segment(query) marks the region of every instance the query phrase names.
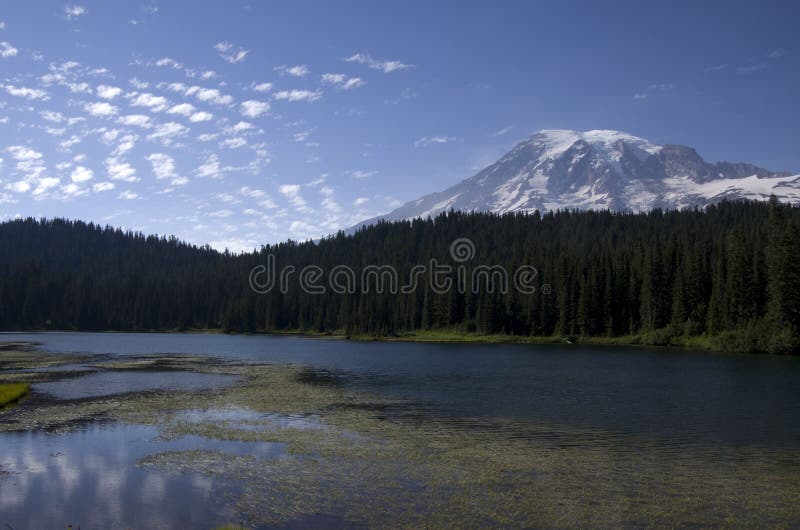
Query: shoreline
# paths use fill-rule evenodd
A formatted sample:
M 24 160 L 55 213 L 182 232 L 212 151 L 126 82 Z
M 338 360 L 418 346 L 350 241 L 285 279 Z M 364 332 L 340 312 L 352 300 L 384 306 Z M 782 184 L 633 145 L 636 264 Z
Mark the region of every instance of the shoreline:
M 481 335 L 448 330 L 435 330 L 376 336 L 360 334 L 351 336 L 341 330 L 323 332 L 303 330 L 282 330 L 247 332 L 227 332 L 220 328 L 192 328 L 181 330 L 177 329 L 159 330 L 84 330 L 64 329 L 0 331 L 0 339 L 4 335 L 63 333 L 135 334 L 198 334 L 242 336 L 291 336 L 307 338 L 344 340 L 356 342 L 393 342 L 443 344 L 517 344 L 540 345 L 640 347 L 684 351 L 690 350 L 729 355 L 748 355 L 778 357 L 800 357 L 800 355 L 786 354 L 782 355 L 756 351 L 739 351 L 719 348 L 713 344 L 718 338 L 713 336 L 679 337 L 672 337 L 666 340 L 653 340 L 645 335 L 629 335 L 613 337 L 551 336 L 489 335 Z

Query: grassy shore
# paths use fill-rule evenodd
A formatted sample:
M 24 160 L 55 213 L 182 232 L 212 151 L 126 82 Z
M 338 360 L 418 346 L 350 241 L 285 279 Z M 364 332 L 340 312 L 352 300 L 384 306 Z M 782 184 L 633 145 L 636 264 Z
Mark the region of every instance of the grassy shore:
M 505 343 L 528 344 L 565 344 L 611 346 L 635 346 L 664 347 L 710 351 L 724 353 L 766 353 L 753 347 L 752 340 L 737 340 L 738 334 L 686 336 L 670 334 L 666 329 L 648 333 L 616 336 L 529 336 L 498 334 L 481 334 L 452 329 L 422 330 L 383 335 L 349 334 L 344 330 L 319 331 L 315 330 L 290 329 L 261 331 L 243 334 L 323 338 L 369 342 L 464 343 L 477 343 L 496 344 Z M 104 333 L 140 333 L 239 334 L 219 328 L 190 328 L 184 329 L 117 331 L 108 330 Z M 81 330 L 63 330 L 77 332 Z M 0 342 L 0 350 L 4 346 Z
M 29 393 L 30 387 L 27 383 L 9 383 L 5 384 L 0 384 L 0 407 L 16 402 L 27 394 Z
M 567 344 L 613 346 L 661 346 L 715 351 L 719 351 L 711 337 L 704 336 L 690 337 L 672 337 L 667 340 L 654 335 L 629 335 L 612 337 L 566 336 L 528 336 L 497 334 L 491 335 L 463 332 L 456 330 L 429 330 L 377 336 L 362 334 L 347 335 L 344 331 L 339 330 L 331 332 L 311 332 L 299 330 L 269 332 L 266 334 L 346 339 L 356 341 L 438 343 L 474 343 L 497 344 L 507 343 L 522 344 Z

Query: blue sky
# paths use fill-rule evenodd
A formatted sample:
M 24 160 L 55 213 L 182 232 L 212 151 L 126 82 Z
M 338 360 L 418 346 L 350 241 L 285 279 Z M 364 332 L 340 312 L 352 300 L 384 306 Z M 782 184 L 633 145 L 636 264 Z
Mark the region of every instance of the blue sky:
M 798 2 L 347 2 L 194 2 L 138 1 L 20 2 L 3 0 L 0 15 L 0 220 L 22 215 L 77 218 L 239 250 L 288 238 L 303 239 L 330 233 L 470 176 L 539 128 L 619 129 L 655 142 L 692 145 L 708 160 L 748 161 L 773 169 L 800 172 L 800 49 L 797 28 L 800 6 Z

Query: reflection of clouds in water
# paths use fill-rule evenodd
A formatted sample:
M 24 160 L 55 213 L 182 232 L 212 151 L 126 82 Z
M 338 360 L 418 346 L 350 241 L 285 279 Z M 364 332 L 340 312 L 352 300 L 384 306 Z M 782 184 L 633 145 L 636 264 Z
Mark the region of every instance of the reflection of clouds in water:
M 166 481 L 163 475 L 149 474 L 143 481 L 141 489 L 141 499 L 144 504 L 158 504 L 163 501 L 166 491 Z
M 66 455 L 62 453 L 53 458 L 54 467 L 56 468 L 62 489 L 69 497 L 78 486 L 80 481 L 80 472 L 77 464 L 73 462 L 71 455 Z
M 191 474 L 166 474 L 161 471 L 136 467 L 136 461 L 145 455 L 170 450 L 189 448 L 218 448 L 215 441 L 195 438 L 191 440 L 167 442 L 153 441 L 158 431 L 152 427 L 123 425 L 94 424 L 76 432 L 53 435 L 42 433 L 0 433 L 0 461 L 4 470 L 13 473 L 0 478 L 0 512 L 3 517 L 1 523 L 9 523 L 12 527 L 47 528 L 71 524 L 75 527 L 94 528 L 124 527 L 155 528 L 213 526 L 227 522 L 230 518 L 214 488 L 215 480 Z
M 46 473 L 47 467 L 41 459 L 41 456 L 34 454 L 33 450 L 30 446 L 25 452 L 22 459 L 22 465 L 19 471 L 23 471 L 27 473 Z

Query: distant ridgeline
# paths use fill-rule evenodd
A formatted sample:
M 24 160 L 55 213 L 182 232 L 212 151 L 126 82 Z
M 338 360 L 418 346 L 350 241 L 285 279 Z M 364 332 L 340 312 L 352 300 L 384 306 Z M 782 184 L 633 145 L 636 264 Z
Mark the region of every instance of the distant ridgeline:
M 288 331 L 333 332 L 354 336 L 389 336 L 422 331 L 523 337 L 620 338 L 619 342 L 655 344 L 694 344 L 728 351 L 800 352 L 800 208 L 770 202 L 721 203 L 701 211 L 678 211 L 625 214 L 602 211 L 502 215 L 450 212 L 434 219 L 375 224 L 348 236 L 341 233 L 316 243 L 285 242 L 248 254 L 234 255 L 177 241 L 64 220 L 15 220 L 0 224 L 0 329 L 153 330 L 220 329 L 236 332 Z M 510 272 L 504 294 L 501 284 L 461 285 L 481 266 L 501 267 Z M 370 265 L 396 270 L 400 285 L 382 293 L 360 274 Z M 250 281 L 252 268 L 268 264 L 280 274 L 273 288 L 255 292 Z M 513 273 L 524 266 L 537 268 L 524 289 L 517 288 Z M 450 244 L 467 237 L 475 255 L 455 255 Z M 300 270 L 315 265 L 311 289 L 301 289 Z M 427 269 L 434 259 L 437 268 L 450 267 L 433 281 Z M 263 287 L 270 272 L 256 275 Z M 415 276 L 416 288 L 402 289 Z M 353 287 L 343 271 L 352 271 Z

